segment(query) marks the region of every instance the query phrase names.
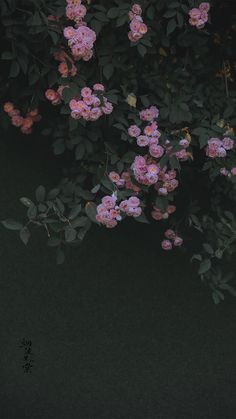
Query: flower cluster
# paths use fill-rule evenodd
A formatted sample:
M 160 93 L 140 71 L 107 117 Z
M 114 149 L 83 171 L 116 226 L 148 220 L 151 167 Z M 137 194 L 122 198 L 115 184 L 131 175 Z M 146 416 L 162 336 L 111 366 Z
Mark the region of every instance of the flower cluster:
M 66 15 L 68 19 L 75 22 L 75 27 L 69 26 L 64 29 L 64 35 L 68 42 L 73 58 L 77 61 L 82 59 L 82 60 L 86 61 L 90 60 L 93 54 L 93 46 L 96 39 L 96 34 L 94 31 L 87 27 L 87 23 L 83 20 L 87 12 L 87 8 L 83 5 L 81 0 L 67 0 Z
M 226 177 L 236 176 L 236 167 L 232 167 L 230 170 L 224 167 L 220 169 L 220 174 Z
M 39 122 L 41 120 L 41 116 L 38 111 L 38 109 L 31 110 L 26 113 L 25 117 L 21 116 L 20 110 L 15 108 L 13 103 L 7 101 L 4 105 L 4 110 L 8 115 L 11 119 L 12 126 L 19 127 L 22 133 L 25 134 L 31 134 L 33 125 L 35 122 Z
M 128 37 L 131 42 L 136 42 L 142 38 L 147 32 L 148 29 L 146 24 L 143 21 L 142 16 L 141 18 L 142 13 L 142 9 L 140 5 L 138 4 L 134 4 L 131 9 L 129 13 L 130 25 L 130 30 L 128 34 Z
M 113 110 L 113 104 L 107 100 L 103 93 L 105 89 L 103 85 L 98 83 L 93 86 L 93 90 L 88 87 L 84 87 L 81 91 L 81 96 L 73 99 L 69 102 L 69 106 L 71 110 L 71 117 L 75 119 L 83 118 L 87 121 L 95 121 L 105 114 L 106 115 L 111 114 Z
M 117 172 L 113 171 L 111 172 L 110 172 L 108 176 L 111 181 L 119 188 L 125 187 L 127 189 L 131 190 L 136 193 L 137 193 L 140 191 L 140 187 L 136 185 L 133 183 L 129 172 L 123 172 L 120 176 Z
M 74 21 L 78 26 L 82 22 L 87 13 L 87 10 L 85 6 L 83 5 L 81 0 L 66 0 L 67 4 L 66 9 L 66 15 L 68 19 Z
M 60 63 L 58 67 L 58 70 L 62 77 L 65 78 L 70 77 L 74 77 L 77 73 L 77 68 L 74 62 L 74 60 L 64 51 L 62 50 L 55 53 L 54 52 L 54 56 L 55 60 L 59 61 Z
M 93 55 L 93 46 L 96 39 L 96 33 L 91 29 L 87 27 L 85 23 L 82 23 L 78 28 L 74 28 L 71 26 L 64 28 L 64 35 L 68 42 L 68 46 L 69 46 L 74 59 L 77 61 L 83 59 L 81 60 L 87 61 L 91 59 Z
M 158 177 L 158 181 L 155 185 L 154 187 L 160 196 L 167 196 L 169 192 L 170 193 L 174 191 L 179 185 L 179 183 L 177 179 L 176 180 L 177 172 L 173 169 L 169 170 L 168 171 L 166 165 L 164 168 L 160 169 Z
M 165 232 L 165 237 L 167 238 L 163 240 L 161 244 L 163 250 L 170 250 L 173 248 L 173 244 L 175 247 L 179 247 L 182 246 L 183 242 L 183 239 L 177 235 L 176 234 L 173 230 L 169 229 Z
M 58 86 L 60 87 L 56 90 L 52 89 L 47 89 L 45 93 L 45 97 L 55 106 L 61 104 L 62 100 L 62 93 L 64 89 L 67 86 L 61 85 L 63 86 Z
M 158 175 L 160 171 L 160 168 L 157 163 L 148 156 L 143 156 L 137 155 L 139 156 L 136 156 L 132 165 L 131 168 L 133 172 L 135 178 L 140 184 L 148 186 L 156 184 L 159 178 Z
M 227 153 L 227 151 L 232 150 L 234 146 L 234 142 L 231 138 L 227 137 L 224 137 L 222 141 L 218 138 L 212 138 L 208 140 L 208 145 L 206 149 L 206 155 L 211 158 L 222 158 L 226 157 Z
M 126 200 L 121 201 L 119 205 L 117 205 L 117 196 L 113 193 L 112 196 L 107 195 L 102 198 L 101 204 L 97 206 L 96 220 L 100 223 L 104 225 L 108 228 L 114 228 L 122 218 L 121 214 L 123 213 L 128 216 L 137 217 L 141 215 L 142 210 L 140 206 L 140 201 L 138 197 L 133 196 Z
M 176 207 L 173 205 L 168 205 L 165 212 L 164 210 L 164 212 L 159 209 L 160 208 L 154 207 L 152 212 L 151 213 L 152 218 L 158 221 L 163 220 L 164 220 L 168 219 L 170 215 L 174 213 L 176 211 Z
M 144 121 L 152 122 L 156 119 L 157 119 L 159 115 L 159 111 L 157 107 L 156 106 L 152 106 L 149 108 L 145 109 L 141 111 L 140 111 L 139 115 L 141 120 Z
M 119 205 L 120 210 L 128 216 L 135 217 L 135 218 L 140 216 L 142 212 L 142 210 L 140 206 L 140 199 L 137 197 L 133 196 L 129 198 L 129 199 L 121 201 Z
M 158 109 L 154 106 L 150 107 L 150 108 L 142 110 L 139 115 L 141 121 L 146 121 L 150 123 L 144 127 L 143 131 L 138 125 L 131 125 L 128 130 L 128 133 L 131 137 L 136 138 L 137 144 L 140 147 L 149 147 L 149 154 L 153 157 L 157 159 L 161 158 L 165 152 L 170 157 L 174 155 L 177 159 L 183 161 L 189 159 L 189 154 L 186 149 L 189 147 L 189 142 L 187 139 L 183 138 L 179 140 L 179 146 L 182 148 L 178 151 L 174 152 L 169 140 L 167 140 L 161 145 L 159 144 L 159 140 L 161 136 L 161 132 L 158 130 L 158 126 L 155 120 L 158 117 L 159 113 Z
M 184 161 L 188 160 L 191 154 L 187 151 L 188 146 L 189 148 L 190 143 L 187 139 L 183 138 L 179 140 L 179 143 L 178 143 L 181 148 L 179 151 L 173 151 L 173 147 L 171 146 L 169 141 L 167 140 L 165 143 L 166 154 L 168 154 L 170 158 L 171 157 L 175 156 L 178 160 L 183 161 Z
M 208 13 L 210 9 L 210 5 L 208 2 L 204 2 L 200 4 L 199 8 L 194 8 L 189 11 L 189 21 L 190 25 L 197 27 L 197 29 L 202 29 L 205 25 L 207 23 L 208 19 L 209 18 Z

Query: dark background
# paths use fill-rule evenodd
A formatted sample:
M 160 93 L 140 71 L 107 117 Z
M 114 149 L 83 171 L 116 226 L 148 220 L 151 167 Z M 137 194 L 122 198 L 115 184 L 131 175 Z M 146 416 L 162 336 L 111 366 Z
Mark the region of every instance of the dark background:
M 201 283 L 189 261 L 189 256 L 179 251 L 166 254 L 160 250 L 160 233 L 157 227 L 142 225 L 131 222 L 111 231 L 96 229 L 91 232 L 81 247 L 69 251 L 64 265 L 56 267 L 53 251 L 46 247 L 44 238 L 40 233 L 34 236 L 29 246 L 25 247 L 13 232 L 0 228 L 0 314 L 1 328 L 0 419 L 114 419 L 236 419 L 236 413 L 236 341 L 235 337 L 236 301 L 231 296 L 219 306 L 214 305 L 208 291 Z M 61 160 L 53 157 L 46 139 L 18 136 L 14 129 L 0 141 L 0 219 L 18 217 L 25 212 L 18 200 L 22 196 L 33 197 L 35 188 L 40 184 L 53 187 L 60 177 Z M 23 373 L 24 349 L 18 346 L 23 338 L 32 340 L 33 366 L 31 374 Z

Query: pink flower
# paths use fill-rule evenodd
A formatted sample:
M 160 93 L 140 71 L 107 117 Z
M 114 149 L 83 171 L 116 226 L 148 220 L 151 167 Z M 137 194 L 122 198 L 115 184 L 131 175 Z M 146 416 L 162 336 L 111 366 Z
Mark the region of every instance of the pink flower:
M 136 42 L 142 38 L 147 32 L 148 29 L 141 16 L 142 12 L 140 5 L 136 4 L 134 4 L 128 14 L 129 15 L 130 23 L 130 30 L 128 33 L 128 37 L 131 42 Z
M 181 150 L 175 153 L 175 157 L 176 156 L 178 160 L 183 160 L 181 161 L 187 160 L 189 156 L 185 149 L 184 149 L 182 150 Z
M 155 175 L 159 173 L 159 167 L 158 169 L 157 165 L 153 164 L 151 164 L 147 166 L 147 172 Z
M 92 99 L 92 103 L 94 107 L 99 107 L 101 105 L 101 101 L 100 100 L 97 96 L 93 94 L 91 97 Z
M 172 244 L 170 240 L 163 240 L 161 244 L 162 248 L 162 249 L 167 251 L 172 249 Z
M 175 212 L 176 210 L 176 206 L 172 205 L 168 205 L 167 210 L 168 214 L 171 214 Z
M 82 87 L 81 94 L 83 98 L 85 98 L 90 97 L 92 94 L 92 90 L 88 87 L 84 87 L 83 89 Z
M 217 156 L 221 158 L 227 157 L 226 156 L 227 152 L 226 152 L 225 148 L 221 147 L 219 147 L 217 151 Z
M 77 110 L 73 110 L 71 113 L 71 117 L 74 119 L 80 119 L 81 117 L 81 112 Z
M 212 139 L 208 140 L 208 145 L 206 149 L 206 155 L 211 158 L 215 158 L 220 157 L 220 158 L 225 157 L 227 153 L 224 147 L 223 148 L 223 143 L 220 139 L 216 138 L 210 138 Z M 226 138 L 225 145 L 231 147 L 231 145 L 232 147 L 231 139 Z M 227 140 L 231 140 L 230 142 Z
M 208 20 L 208 13 L 203 11 L 202 13 L 201 11 L 201 18 L 198 22 L 197 26 L 204 25 Z
M 12 125 L 17 126 L 15 127 L 19 127 L 22 126 L 23 122 L 23 117 L 18 115 L 16 115 L 12 117 L 11 122 L 12 120 Z
M 58 96 L 57 92 L 52 89 L 48 89 L 47 91 L 46 89 L 45 95 L 47 99 L 51 101 L 55 100 Z
M 232 150 L 234 146 L 234 142 L 231 138 L 227 137 L 224 137 L 222 141 L 222 144 L 225 150 Z
M 13 103 L 9 102 L 7 102 L 5 103 L 3 108 L 6 113 L 9 113 L 14 110 L 14 106 Z
M 127 214 L 127 215 L 132 216 L 135 218 L 140 216 L 142 212 L 142 211 L 141 207 L 129 207 Z
M 63 76 L 61 77 L 67 77 L 69 73 L 68 64 L 67 66 L 66 62 L 61 62 L 58 67 L 58 69 L 59 73 Z
M 137 207 L 140 205 L 140 199 L 136 197 L 132 196 L 134 197 L 130 197 L 127 202 L 128 207 L 136 208 Z
M 102 203 L 105 207 L 106 209 L 110 209 L 114 208 L 117 198 L 114 196 L 106 196 L 102 198 Z
M 159 209 L 155 208 L 154 207 L 154 211 L 151 212 L 151 214 L 152 218 L 158 221 L 162 220 L 163 219 L 163 215 L 161 211 Z
M 153 144 L 149 147 L 149 151 L 151 155 L 152 156 L 156 158 L 159 158 L 163 156 L 164 152 L 164 150 L 162 146 Z
M 93 89 L 96 91 L 104 91 L 105 89 L 104 85 L 97 83 L 95 85 L 94 83 Z
M 72 111 L 77 110 L 78 106 L 78 104 L 77 100 L 73 99 L 69 102 L 69 106 Z
M 23 127 L 28 129 L 32 127 L 33 123 L 32 119 L 28 117 L 24 118 L 22 118 L 22 124 L 21 124 Z
M 201 17 L 201 12 L 198 8 L 194 8 L 190 10 L 189 13 L 190 18 L 194 20 L 199 20 Z
M 27 135 L 32 133 L 32 128 L 28 128 L 22 125 L 20 128 L 20 129 L 23 134 L 27 134 Z
M 147 125 L 144 130 L 144 134 L 149 136 L 153 136 L 157 134 L 157 124 L 158 123 L 154 122 L 150 125 Z
M 182 238 L 177 236 L 174 240 L 174 246 L 178 246 L 176 247 L 182 246 L 183 242 L 183 239 Z
M 131 9 L 132 12 L 137 15 L 141 15 L 142 13 L 142 9 L 140 5 L 138 4 L 134 4 Z
M 220 174 L 224 176 L 228 176 L 229 172 L 225 167 L 220 169 Z M 232 174 L 232 171 L 231 172 Z
M 139 29 L 139 33 L 143 35 L 147 33 L 148 29 L 146 24 L 145 23 L 141 23 Z
M 120 179 L 120 175 L 117 173 L 113 171 L 109 173 L 109 178 L 112 182 L 117 183 Z
M 159 111 L 155 106 L 151 106 L 150 108 L 142 110 L 140 113 L 140 118 L 141 120 L 153 122 L 158 116 L 159 115 Z
M 111 114 L 113 110 L 113 106 L 112 103 L 108 102 L 107 102 L 103 108 L 102 106 L 102 109 L 103 113 L 107 115 Z
M 139 147 L 144 147 L 148 145 L 149 144 L 149 140 L 148 136 L 140 135 L 137 139 L 137 145 L 141 146 Z
M 186 148 L 190 145 L 189 144 L 188 140 L 184 139 L 182 139 L 179 141 L 179 145 L 180 145 L 185 148 Z
M 64 28 L 64 37 L 67 39 L 69 39 L 73 37 L 75 32 L 75 29 L 72 26 Z
M 120 202 L 119 207 L 121 210 L 121 211 L 126 212 L 128 208 L 128 200 L 124 200 Z
M 76 17 L 84 18 L 87 12 L 87 10 L 85 6 L 84 5 L 80 5 L 76 10 L 76 15 L 77 15 Z
M 129 135 L 132 137 L 136 137 L 136 138 L 140 135 L 141 131 L 140 128 L 136 125 L 131 125 L 128 130 Z
M 199 9 L 201 12 L 205 11 L 203 12 L 208 12 L 210 10 L 210 6 L 209 2 L 202 2 L 199 7 Z
M 133 33 L 139 32 L 141 26 L 141 22 L 136 18 L 135 18 L 131 21 L 130 26 L 131 32 L 135 32 Z
M 166 238 L 170 240 L 174 240 L 176 238 L 176 234 L 175 233 L 172 229 L 168 229 L 164 234 Z
M 231 170 L 231 174 L 235 176 L 236 176 L 236 167 L 233 167 Z

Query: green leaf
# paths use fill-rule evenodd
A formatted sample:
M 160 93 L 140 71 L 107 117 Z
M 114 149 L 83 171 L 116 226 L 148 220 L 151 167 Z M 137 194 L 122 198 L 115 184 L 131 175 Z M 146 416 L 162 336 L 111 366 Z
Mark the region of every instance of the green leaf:
M 95 194 L 98 192 L 101 186 L 102 185 L 98 184 L 94 186 L 91 190 L 92 193 Z
M 202 261 L 199 268 L 198 272 L 200 275 L 204 274 L 210 270 L 211 266 L 211 261 L 210 259 L 206 259 Z
M 108 18 L 113 19 L 118 17 L 120 13 L 120 11 L 118 7 L 113 7 L 108 11 L 107 16 Z
M 191 261 L 195 260 L 200 261 L 202 260 L 202 256 L 199 254 L 194 254 L 191 259 Z
M 71 100 L 71 98 L 72 100 L 74 96 L 75 98 L 75 93 L 74 89 L 73 89 L 69 87 L 65 87 L 63 90 L 62 94 L 62 98 L 65 103 L 68 104 Z
M 22 223 L 16 221 L 12 219 L 5 219 L 7 220 L 3 220 L 2 223 L 4 227 L 10 230 L 21 230 L 23 226 Z
M 139 217 L 135 217 L 135 221 L 142 223 L 150 224 L 149 223 L 149 222 L 145 214 L 143 212 Z
M 36 200 L 39 202 L 43 202 L 45 199 L 46 191 L 44 186 L 40 185 L 40 187 L 39 185 L 35 192 Z
M 204 250 L 211 255 L 215 252 L 214 251 L 212 247 L 209 243 L 204 243 L 203 246 Z
M 109 80 L 113 74 L 114 73 L 114 69 L 113 64 L 109 63 L 110 64 L 106 64 L 103 68 L 103 73 L 107 80 Z
M 170 18 L 176 15 L 177 11 L 176 13 L 176 10 L 168 10 L 163 16 L 163 17 L 168 18 Z
M 137 48 L 140 55 L 143 57 L 145 56 L 147 52 L 147 48 L 143 45 L 142 44 L 138 44 Z
M 56 198 L 58 195 L 60 191 L 58 188 L 53 188 L 55 189 L 50 190 L 47 196 L 48 201 L 49 200 L 52 200 Z
M 96 219 L 97 209 L 97 208 L 96 204 L 92 202 L 88 202 L 85 207 L 85 211 L 90 220 L 95 223 L 98 223 Z
M 27 227 L 23 227 L 20 231 L 19 235 L 20 237 L 20 238 L 25 245 L 27 245 L 28 242 L 31 235 L 31 234 L 28 228 Z
M 23 198 L 20 198 L 20 201 L 24 206 L 29 207 L 34 204 L 33 203 L 30 199 L 29 199 L 25 197 L 21 197 Z
M 75 150 L 75 156 L 76 160 L 81 160 L 83 157 L 85 153 L 85 148 L 84 144 L 78 144 Z
M 77 234 L 76 230 L 72 227 L 71 226 L 67 226 L 65 229 L 65 238 L 66 242 L 71 242 L 75 240 Z
M 81 211 L 81 204 L 78 205 L 71 209 L 70 214 L 69 212 L 68 218 L 71 220 L 75 219 Z
M 55 236 L 51 236 L 50 238 L 49 236 L 48 243 L 47 242 L 48 246 L 52 247 L 56 247 L 60 245 L 61 243 L 61 239 L 59 237 Z
M 71 221 L 72 228 L 73 227 L 75 228 L 80 227 L 84 227 L 86 224 L 88 220 L 89 219 L 85 216 L 82 216 L 78 217 Z
M 27 215 L 29 219 L 34 219 L 37 215 L 37 207 L 33 204 L 28 208 Z
M 175 19 L 171 19 L 168 23 L 167 28 L 167 36 L 171 34 L 176 28 L 177 24 Z

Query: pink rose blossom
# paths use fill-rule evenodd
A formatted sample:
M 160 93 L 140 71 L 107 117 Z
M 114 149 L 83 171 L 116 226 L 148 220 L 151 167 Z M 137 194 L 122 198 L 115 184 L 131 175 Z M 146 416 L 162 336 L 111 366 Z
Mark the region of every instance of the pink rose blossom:
M 178 246 L 176 247 L 182 246 L 183 242 L 183 239 L 182 238 L 177 236 L 174 240 L 174 246 Z
M 128 130 L 129 135 L 132 137 L 136 137 L 136 138 L 140 135 L 141 131 L 140 128 L 136 125 L 131 125 Z
M 161 244 L 162 248 L 162 249 L 167 251 L 172 249 L 172 244 L 170 240 L 163 240 Z

